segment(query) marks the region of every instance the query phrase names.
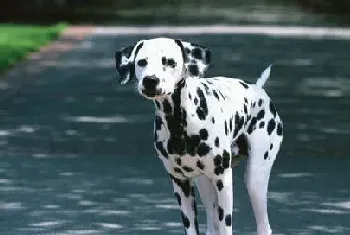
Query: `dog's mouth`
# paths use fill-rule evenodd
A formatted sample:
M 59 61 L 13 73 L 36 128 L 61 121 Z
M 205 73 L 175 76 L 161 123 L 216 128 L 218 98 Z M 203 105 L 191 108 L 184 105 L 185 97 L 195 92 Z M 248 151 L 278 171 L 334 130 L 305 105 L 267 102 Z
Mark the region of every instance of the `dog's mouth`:
M 146 98 L 151 99 L 155 99 L 164 95 L 161 89 L 142 89 L 140 93 L 142 93 L 140 94 Z

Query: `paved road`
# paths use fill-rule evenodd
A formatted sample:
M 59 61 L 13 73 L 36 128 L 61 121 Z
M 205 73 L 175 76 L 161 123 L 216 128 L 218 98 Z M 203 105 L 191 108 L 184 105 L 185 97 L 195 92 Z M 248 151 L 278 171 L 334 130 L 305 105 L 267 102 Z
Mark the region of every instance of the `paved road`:
M 77 44 L 72 50 L 61 55 L 56 61 L 38 61 L 38 67 L 46 67 L 34 77 L 24 75 L 31 81 L 16 93 L 1 101 L 0 146 L 0 234 L 160 234 L 183 234 L 176 205 L 169 182 L 160 163 L 156 158 L 152 146 L 152 119 L 153 105 L 137 95 L 132 86 L 117 86 L 113 60 L 114 49 L 151 36 L 143 35 L 117 35 L 101 28 L 98 33 Z M 328 39 L 316 37 L 308 37 L 235 33 L 208 35 L 175 34 L 170 37 L 187 39 L 212 48 L 213 64 L 209 74 L 241 77 L 252 82 L 268 64 L 274 63 L 271 79 L 266 87 L 284 120 L 285 128 L 285 141 L 272 176 L 270 190 L 270 216 L 275 234 L 350 234 L 350 177 L 349 138 L 350 133 L 348 104 L 350 85 L 349 75 L 350 41 L 343 39 Z M 237 169 L 235 176 L 235 227 L 239 234 L 251 234 L 254 230 L 254 221 L 243 183 L 244 162 Z M 200 228 L 204 229 L 203 220 L 203 215 Z

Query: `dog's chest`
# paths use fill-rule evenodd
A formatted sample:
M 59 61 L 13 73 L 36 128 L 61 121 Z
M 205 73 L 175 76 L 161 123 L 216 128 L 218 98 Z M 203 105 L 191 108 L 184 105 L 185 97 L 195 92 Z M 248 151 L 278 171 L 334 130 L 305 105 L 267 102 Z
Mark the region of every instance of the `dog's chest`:
M 203 160 L 207 157 L 212 150 L 212 147 L 209 142 L 209 132 L 205 125 L 201 128 L 200 124 L 192 125 L 193 132 L 189 134 L 186 123 L 180 120 L 182 119 L 173 120 L 174 117 L 163 117 L 161 118 L 156 116 L 157 121 L 155 125 L 155 147 L 167 170 L 171 173 L 180 178 L 185 177 L 192 177 L 200 174 L 204 168 L 204 164 Z M 160 126 L 157 122 L 162 122 Z
M 211 135 L 212 129 L 205 120 L 202 121 L 198 119 L 198 116 L 193 117 L 190 112 L 196 112 L 196 110 L 191 111 L 191 108 L 184 109 L 173 104 L 172 107 L 175 112 L 163 112 L 156 114 L 155 121 L 154 143 L 159 156 L 168 172 L 178 178 L 183 178 L 194 177 L 204 172 L 205 167 L 207 171 L 210 168 L 205 160 L 209 157 L 213 147 L 210 143 L 214 142 Z M 167 107 L 167 102 L 162 105 Z

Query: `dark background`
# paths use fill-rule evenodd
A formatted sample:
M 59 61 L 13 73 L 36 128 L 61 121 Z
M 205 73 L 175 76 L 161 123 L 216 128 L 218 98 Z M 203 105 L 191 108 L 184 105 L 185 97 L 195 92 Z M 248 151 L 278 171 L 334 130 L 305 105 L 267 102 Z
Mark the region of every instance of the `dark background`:
M 253 23 L 266 24 L 277 23 L 285 25 L 348 25 L 350 21 L 350 2 L 346 0 L 281 0 L 218 0 L 214 1 L 210 0 L 152 0 L 148 1 L 144 0 L 103 0 L 99 1 L 91 0 L 35 0 L 31 1 L 23 0 L 2 0 L 0 10 L 0 20 L 6 22 L 38 23 L 41 24 L 54 23 L 58 21 L 63 21 L 71 23 L 87 23 L 94 24 L 99 23 L 116 25 L 135 24 L 185 24 L 194 23 L 198 24 L 217 23 L 235 23 L 246 24 Z

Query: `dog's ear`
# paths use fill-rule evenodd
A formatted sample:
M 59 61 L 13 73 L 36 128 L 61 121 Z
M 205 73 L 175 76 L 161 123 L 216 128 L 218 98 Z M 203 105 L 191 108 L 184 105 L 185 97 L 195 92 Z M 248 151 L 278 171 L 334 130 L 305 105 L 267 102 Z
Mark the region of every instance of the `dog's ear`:
M 125 84 L 129 82 L 135 75 L 134 71 L 135 67 L 134 63 L 136 55 L 143 45 L 143 41 L 140 41 L 133 46 L 131 46 L 125 47 L 115 53 L 115 58 L 116 68 L 119 73 L 120 77 L 120 82 L 121 84 Z
M 175 42 L 180 48 L 182 53 L 183 58 L 185 67 L 187 71 L 188 76 L 195 77 L 202 77 L 207 69 L 210 63 L 211 54 L 209 50 L 209 49 L 206 48 L 202 46 L 187 42 L 176 39 Z

